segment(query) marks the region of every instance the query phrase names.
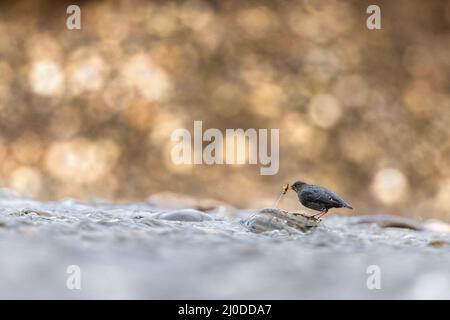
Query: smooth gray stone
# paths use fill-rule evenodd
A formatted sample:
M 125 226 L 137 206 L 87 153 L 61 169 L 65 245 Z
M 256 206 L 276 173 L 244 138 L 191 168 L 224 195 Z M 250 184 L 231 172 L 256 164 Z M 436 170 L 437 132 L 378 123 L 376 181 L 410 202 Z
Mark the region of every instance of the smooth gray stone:
M 195 222 L 208 221 L 213 219 L 211 216 L 203 212 L 197 210 L 191 209 L 183 209 L 179 210 L 176 210 L 168 212 L 164 212 L 156 215 L 156 218 L 165 220 L 176 221 L 191 222 Z

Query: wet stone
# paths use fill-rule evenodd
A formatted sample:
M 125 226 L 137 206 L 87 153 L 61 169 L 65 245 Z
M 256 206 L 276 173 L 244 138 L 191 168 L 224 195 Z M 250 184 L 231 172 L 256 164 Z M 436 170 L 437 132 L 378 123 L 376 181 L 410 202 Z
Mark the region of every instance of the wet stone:
M 321 221 L 302 213 L 284 211 L 284 210 L 273 208 L 265 208 L 258 211 L 249 218 L 248 220 L 244 221 L 244 225 L 252 232 L 258 233 L 276 230 L 285 230 L 290 233 L 306 232 L 317 227 Z
M 193 209 L 182 209 L 180 210 L 176 210 L 167 212 L 163 212 L 156 215 L 155 218 L 161 219 L 164 220 L 176 221 L 191 222 L 195 222 L 208 221 L 213 219 L 210 215 L 200 211 Z

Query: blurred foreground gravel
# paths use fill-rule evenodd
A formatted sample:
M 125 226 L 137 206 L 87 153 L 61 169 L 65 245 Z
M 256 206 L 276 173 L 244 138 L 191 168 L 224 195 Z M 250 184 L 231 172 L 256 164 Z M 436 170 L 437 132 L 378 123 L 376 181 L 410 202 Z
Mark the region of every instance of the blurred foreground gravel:
M 90 204 L 69 200 L 58 202 L 41 202 L 16 197 L 4 190 L 0 194 L 0 298 L 125 299 L 198 299 L 233 299 L 374 298 L 450 298 L 450 226 L 441 222 L 419 224 L 413 221 L 387 216 L 344 217 L 330 216 L 316 229 L 307 233 L 290 234 L 278 230 L 260 234 L 249 232 L 241 222 L 252 213 L 219 206 L 207 214 L 190 209 L 172 212 L 148 203 L 120 205 L 114 204 Z M 381 267 L 381 290 L 369 290 L 366 285 L 367 269 L 371 264 Z M 66 268 L 71 265 L 78 265 L 81 269 L 81 290 L 68 290 Z

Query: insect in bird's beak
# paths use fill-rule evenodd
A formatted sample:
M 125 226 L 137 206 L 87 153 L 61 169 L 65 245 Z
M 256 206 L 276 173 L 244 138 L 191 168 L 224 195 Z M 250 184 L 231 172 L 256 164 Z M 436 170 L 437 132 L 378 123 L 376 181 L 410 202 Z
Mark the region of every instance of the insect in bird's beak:
M 289 183 L 285 183 L 287 184 L 283 185 L 283 195 L 285 195 L 289 189 L 291 187 Z
M 283 186 L 282 192 L 278 198 L 274 206 L 276 209 L 278 205 L 278 204 L 282 197 L 286 194 L 289 189 L 290 185 L 291 184 L 287 183 Z

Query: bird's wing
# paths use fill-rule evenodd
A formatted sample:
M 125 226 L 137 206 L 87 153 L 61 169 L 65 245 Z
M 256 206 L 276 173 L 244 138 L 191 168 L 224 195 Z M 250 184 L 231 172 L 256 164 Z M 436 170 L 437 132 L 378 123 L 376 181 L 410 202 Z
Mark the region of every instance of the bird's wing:
M 352 207 L 343 199 L 338 195 L 335 193 L 331 191 L 327 190 L 327 196 L 331 197 L 330 198 L 330 202 L 335 205 L 338 206 L 344 206 L 350 208 Z
M 306 188 L 302 191 L 301 195 L 304 200 L 311 202 L 321 201 L 322 195 L 320 191 L 315 189 L 316 188 Z
M 333 203 L 341 205 L 347 204 L 346 203 L 341 197 L 336 194 L 332 192 L 330 192 L 329 195 L 330 198 Z
M 342 203 L 342 199 L 334 193 L 324 188 L 320 188 L 312 187 L 303 191 L 303 195 L 307 201 L 315 202 L 319 202 L 336 205 L 341 205 Z

